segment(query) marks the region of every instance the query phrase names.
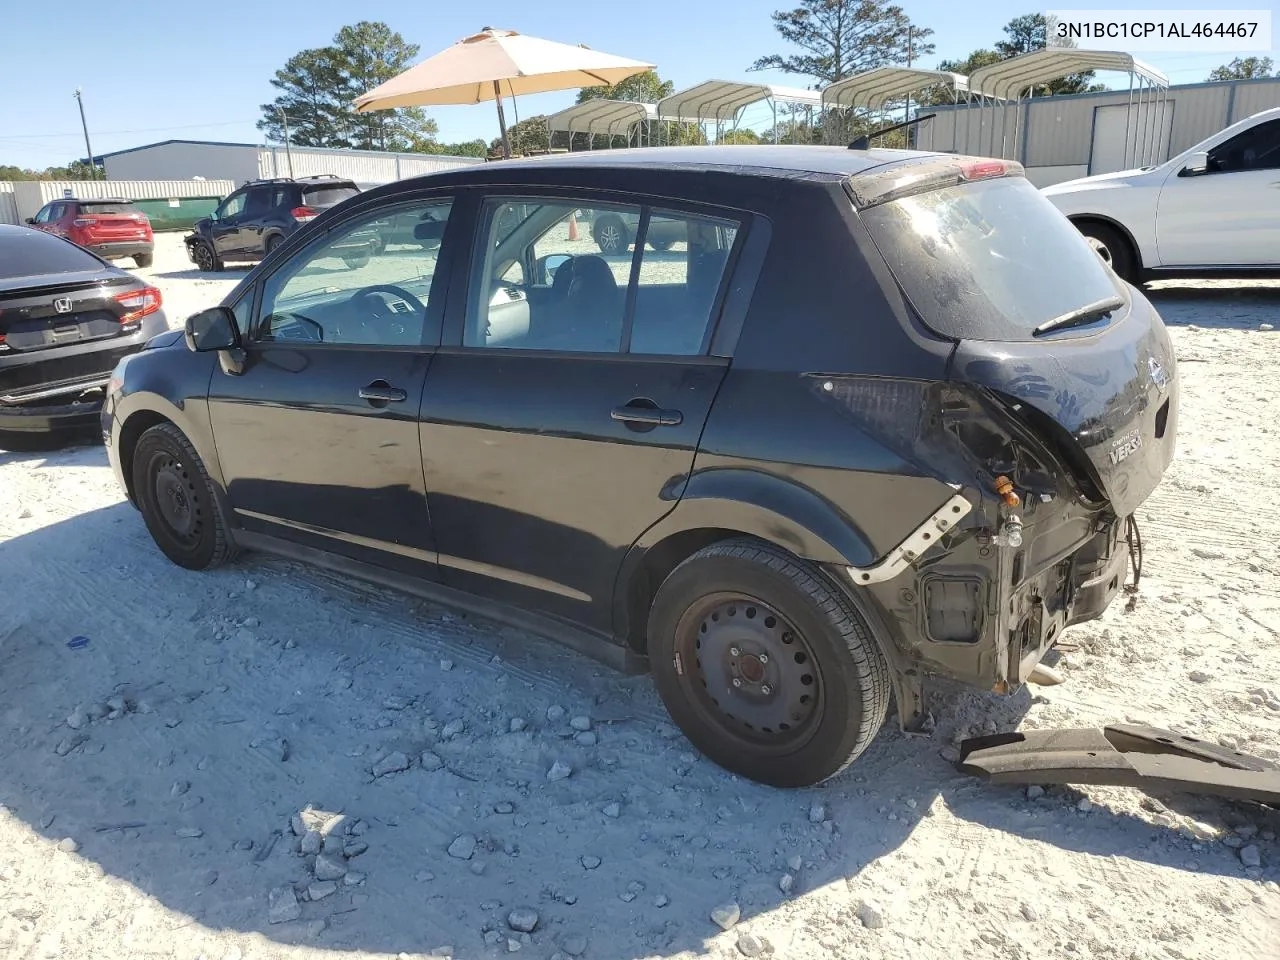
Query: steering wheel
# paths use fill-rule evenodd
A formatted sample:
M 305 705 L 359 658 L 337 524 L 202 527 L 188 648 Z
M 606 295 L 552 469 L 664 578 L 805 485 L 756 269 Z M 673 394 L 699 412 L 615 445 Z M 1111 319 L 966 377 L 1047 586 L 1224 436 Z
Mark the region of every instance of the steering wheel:
M 410 306 L 420 322 L 425 315 L 425 304 L 410 292 L 395 284 L 375 284 L 361 288 L 354 293 L 349 301 L 356 309 L 361 342 L 384 342 L 399 343 L 395 338 L 387 340 L 384 335 L 389 332 L 398 335 L 406 334 L 407 327 L 397 319 L 390 324 L 381 323 L 371 326 L 368 320 L 383 321 L 388 317 L 397 315 L 382 312 L 387 303 L 374 295 L 381 293 L 391 294 Z M 337 329 L 339 337 L 343 336 L 342 331 Z

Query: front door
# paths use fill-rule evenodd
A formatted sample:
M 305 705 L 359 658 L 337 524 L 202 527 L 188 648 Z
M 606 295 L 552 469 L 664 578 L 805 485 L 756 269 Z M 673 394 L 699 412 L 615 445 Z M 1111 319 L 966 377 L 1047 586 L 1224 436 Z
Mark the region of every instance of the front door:
M 1272 120 L 1247 129 L 1209 151 L 1208 166 L 1203 173 L 1183 177 L 1178 170 L 1171 172 L 1162 190 L 1157 215 L 1157 242 L 1162 266 L 1270 266 L 1280 261 L 1280 120 Z
M 622 557 L 643 531 L 673 509 L 682 493 L 703 426 L 729 361 L 707 355 L 728 253 L 741 230 L 736 218 L 652 210 L 642 205 L 512 196 L 490 198 L 481 205 L 465 301 L 450 309 L 450 332 L 428 378 L 421 411 L 423 460 L 444 581 L 461 588 L 609 631 L 613 585 Z M 640 233 L 660 218 L 684 224 L 682 239 L 656 251 L 637 236 L 636 248 L 602 253 L 587 229 L 593 213 L 597 219 L 605 212 L 641 218 Z
M 447 222 L 451 202 L 437 198 L 360 212 L 329 230 L 264 279 L 240 374 L 215 370 L 210 388 L 210 412 L 218 453 L 232 507 L 245 527 L 415 575 L 434 576 L 435 549 L 424 486 L 417 420 L 425 380 L 439 337 L 444 271 L 438 283 L 435 269 L 440 249 L 404 242 L 371 243 L 372 233 L 391 211 L 407 208 Z M 347 263 L 353 248 L 374 251 L 355 269 Z
M 216 209 L 209 228 L 211 241 L 218 256 L 226 257 L 236 254 L 242 249 L 241 239 L 241 220 L 247 200 L 248 188 L 243 188 L 228 196 Z

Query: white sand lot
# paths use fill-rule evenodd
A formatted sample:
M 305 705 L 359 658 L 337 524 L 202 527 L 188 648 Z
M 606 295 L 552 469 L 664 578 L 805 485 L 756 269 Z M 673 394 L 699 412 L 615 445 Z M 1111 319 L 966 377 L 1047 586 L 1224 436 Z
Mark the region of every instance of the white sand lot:
M 43 454 L 0 454 L 0 804 L 0 958 L 350 958 L 420 956 L 637 958 L 754 955 L 766 940 L 779 958 L 1091 958 L 1125 960 L 1280 957 L 1280 815 L 1252 805 L 1107 788 L 1051 789 L 1039 799 L 958 775 L 941 754 L 968 732 L 1134 721 L 1162 726 L 1280 760 L 1280 334 L 1256 329 L 1280 319 L 1280 285 L 1164 282 L 1149 292 L 1174 332 L 1183 384 L 1178 459 L 1140 515 L 1148 563 L 1137 608 L 1067 631 L 1066 684 L 1004 699 L 949 687 L 932 690 L 933 734 L 907 738 L 889 726 L 848 775 L 821 789 L 784 792 L 746 783 L 711 765 L 671 729 L 646 677 L 624 677 L 551 643 L 297 565 L 254 556 L 208 574 L 187 573 L 165 560 L 117 489 L 100 446 Z M 198 275 L 174 235 L 160 235 L 153 269 L 172 323 L 217 300 L 244 272 Z M 307 805 L 315 807 L 306 824 L 333 828 L 319 863 L 298 854 L 290 819 Z M 709 914 L 732 901 L 742 918 L 724 933 Z M 557 760 L 573 771 L 566 780 L 546 779 Z M 589 717 L 593 740 L 570 723 Z

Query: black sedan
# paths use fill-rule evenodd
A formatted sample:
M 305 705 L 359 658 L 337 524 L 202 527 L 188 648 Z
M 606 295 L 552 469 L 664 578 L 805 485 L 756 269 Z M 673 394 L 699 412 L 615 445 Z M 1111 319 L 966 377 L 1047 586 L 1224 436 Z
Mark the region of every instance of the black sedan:
M 96 431 L 105 386 L 114 366 L 122 357 L 139 350 L 148 338 L 167 329 L 160 291 L 64 238 L 24 227 L 0 224 L 0 449 L 19 449 L 54 442 L 86 427 Z
M 112 465 L 159 547 L 175 563 L 197 570 L 226 562 L 240 549 L 272 550 L 523 624 L 619 663 L 650 669 L 672 716 L 698 748 L 725 767 L 773 785 L 806 785 L 836 774 L 869 745 L 894 699 L 903 725 L 921 722 L 924 677 L 933 672 L 1006 693 L 1036 679 L 1039 662 L 1071 624 L 1098 617 L 1122 587 L 1136 540 L 1133 512 L 1156 487 L 1174 452 L 1178 385 L 1170 339 L 1149 301 L 1118 278 L 1011 162 L 908 152 L 765 146 L 607 151 L 476 166 L 386 185 L 340 204 L 288 239 L 224 299 L 118 367 L 101 419 Z M 632 247 L 603 252 L 578 221 L 613 214 L 636 225 Z M 343 256 L 351 241 L 401 221 L 414 228 L 381 236 L 367 262 L 353 268 Z

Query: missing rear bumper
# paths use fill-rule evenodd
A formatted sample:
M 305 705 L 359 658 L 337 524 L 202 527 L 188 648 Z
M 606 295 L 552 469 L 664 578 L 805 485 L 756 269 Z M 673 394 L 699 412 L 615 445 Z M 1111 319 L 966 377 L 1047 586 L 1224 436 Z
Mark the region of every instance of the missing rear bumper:
M 892 579 L 902 573 L 919 557 L 955 527 L 958 522 L 972 510 L 972 504 L 963 496 L 956 494 L 925 520 L 879 563 L 865 567 L 847 566 L 848 574 L 855 585 L 865 585 L 878 583 Z

